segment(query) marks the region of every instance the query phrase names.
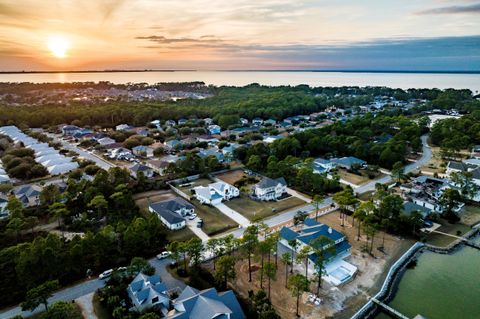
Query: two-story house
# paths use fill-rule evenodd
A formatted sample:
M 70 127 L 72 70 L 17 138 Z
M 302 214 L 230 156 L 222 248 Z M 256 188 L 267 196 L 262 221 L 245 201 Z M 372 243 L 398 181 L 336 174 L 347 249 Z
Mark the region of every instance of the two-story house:
M 260 182 L 256 184 L 253 190 L 253 194 L 257 199 L 265 201 L 277 200 L 285 194 L 287 190 L 287 185 L 285 180 L 283 177 L 275 179 L 267 178 L 269 177 L 264 177 Z
M 316 268 L 317 252 L 322 252 L 323 264 L 323 279 L 334 285 L 340 285 L 352 279 L 357 270 L 357 267 L 343 260 L 351 255 L 351 246 L 344 235 L 331 227 L 320 223 L 308 217 L 301 225 L 294 227 L 283 227 L 280 232 L 280 243 L 284 246 L 291 250 L 293 254 L 300 251 L 306 246 L 312 248 L 308 256 L 308 266 L 310 275 L 314 275 L 317 270 Z M 294 250 L 291 245 L 293 240 L 298 244 Z M 320 248 L 319 244 L 324 245 Z

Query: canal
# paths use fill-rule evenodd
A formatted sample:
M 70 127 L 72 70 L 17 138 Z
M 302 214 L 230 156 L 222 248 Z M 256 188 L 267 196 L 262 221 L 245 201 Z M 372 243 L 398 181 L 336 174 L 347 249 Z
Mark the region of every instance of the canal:
M 416 266 L 412 269 L 407 269 L 402 277 L 395 295 L 389 305 L 410 318 L 414 318 L 418 313 L 429 319 L 480 319 L 480 250 L 469 247 L 463 247 L 449 255 L 444 255 L 426 251 L 419 255 Z M 381 313 L 374 319 L 391 319 L 388 315 Z M 480 244 L 480 239 L 477 235 L 475 241 Z

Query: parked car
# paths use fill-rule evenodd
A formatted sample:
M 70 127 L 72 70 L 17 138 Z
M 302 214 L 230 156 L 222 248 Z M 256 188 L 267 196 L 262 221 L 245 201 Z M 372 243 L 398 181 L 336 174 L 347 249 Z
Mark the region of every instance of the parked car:
M 169 251 L 165 251 L 161 253 L 156 256 L 157 259 L 161 260 L 167 258 L 171 255 L 171 252 Z
M 117 270 L 119 272 L 125 272 L 129 269 L 126 267 L 118 267 Z
M 104 279 L 110 277 L 112 275 L 113 271 L 113 269 L 108 269 L 110 270 L 107 270 L 101 273 L 99 276 L 100 279 Z
M 197 216 L 198 215 L 194 213 L 190 215 L 189 216 L 188 218 L 191 220 L 194 220 Z
M 433 222 L 429 220 L 424 220 L 423 225 L 424 227 L 431 228 L 433 226 Z

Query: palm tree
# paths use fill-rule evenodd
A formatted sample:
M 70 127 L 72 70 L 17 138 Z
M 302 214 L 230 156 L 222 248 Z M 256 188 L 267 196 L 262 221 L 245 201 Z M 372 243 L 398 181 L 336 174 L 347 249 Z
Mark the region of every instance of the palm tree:
M 249 278 L 249 282 L 252 282 L 251 259 L 252 255 L 254 252 L 258 243 L 258 230 L 257 226 L 253 225 L 247 227 L 241 240 L 242 244 L 242 248 L 247 255 L 248 259 Z
M 357 241 L 361 240 L 360 239 L 361 231 L 361 225 L 366 217 L 368 215 L 374 212 L 376 208 L 373 202 L 371 201 L 367 201 L 362 203 L 356 208 L 356 209 L 353 215 L 358 221 L 357 228 L 358 232 L 357 233 Z
M 276 278 L 277 270 L 277 268 L 275 264 L 271 262 L 267 262 L 262 269 L 262 273 L 263 271 L 266 277 L 267 275 L 268 281 L 268 297 L 270 301 L 271 291 L 271 280 Z
M 297 249 L 299 246 L 299 244 L 296 239 L 293 239 L 288 241 L 288 245 L 292 248 L 291 261 L 291 266 L 290 273 L 293 273 L 294 258 L 297 253 Z
M 323 195 L 315 195 L 313 198 L 312 204 L 314 205 L 315 209 L 315 220 L 318 221 L 318 217 L 319 209 L 320 205 L 324 202 L 325 198 Z
M 62 235 L 63 238 L 64 236 L 64 231 L 62 227 L 62 223 L 63 219 L 69 212 L 65 204 L 58 202 L 56 202 L 48 207 L 51 215 L 53 219 L 57 220 L 58 224 L 59 229 L 60 228 Z
M 260 286 L 262 290 L 263 288 L 263 283 L 264 275 L 263 277 L 264 271 L 264 260 L 265 254 L 270 254 L 271 250 L 271 243 L 268 239 L 260 242 L 259 241 L 257 248 L 260 255 L 261 263 L 261 267 L 262 271 L 260 273 Z
M 213 238 L 211 238 L 207 241 L 206 246 L 207 250 L 211 251 L 213 256 L 213 268 L 215 271 L 216 267 L 216 264 L 217 254 L 221 244 L 221 239 Z
M 302 275 L 297 273 L 297 274 L 292 275 L 289 279 L 289 289 L 290 289 L 293 296 L 296 297 L 296 316 L 299 317 L 299 300 L 302 293 L 308 290 L 309 286 L 309 282 L 308 278 L 307 278 Z
M 300 263 L 304 261 L 305 265 L 305 277 L 308 278 L 308 266 L 309 256 L 312 252 L 312 248 L 310 246 L 306 245 L 300 250 L 300 251 L 297 255 L 297 262 Z
M 174 241 L 170 243 L 167 245 L 168 252 L 169 250 L 171 254 L 171 257 L 175 260 L 175 264 L 177 265 L 178 268 L 178 263 L 180 255 L 180 243 L 176 241 Z
M 288 268 L 289 264 L 291 267 L 291 255 L 289 252 L 285 252 L 281 257 L 283 264 L 284 262 L 285 268 L 285 286 L 287 289 L 288 285 Z
M 335 242 L 325 236 L 320 236 L 311 242 L 311 246 L 314 252 L 317 257 L 315 261 L 315 267 L 317 274 L 317 296 L 320 292 L 322 276 L 324 271 L 324 264 L 328 256 L 334 256 L 336 251 L 335 246 Z

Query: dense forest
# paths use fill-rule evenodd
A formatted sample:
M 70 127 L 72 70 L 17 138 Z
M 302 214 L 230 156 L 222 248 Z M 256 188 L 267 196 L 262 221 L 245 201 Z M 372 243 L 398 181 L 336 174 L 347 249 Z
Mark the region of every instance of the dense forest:
M 9 201 L 8 206 L 12 217 L 7 221 L 0 223 L 0 293 L 0 306 L 6 306 L 20 301 L 24 298 L 26 291 L 49 280 L 58 280 L 62 286 L 85 277 L 88 270 L 97 273 L 111 267 L 125 264 L 133 257 L 154 255 L 162 246 L 166 245 L 165 229 L 155 214 L 145 218 L 141 216 L 132 196 L 132 188 L 138 185 L 131 184 L 128 172 L 117 167 L 107 172 L 99 170 L 92 181 L 70 178 L 65 192 L 61 194 L 56 186 L 45 186 L 40 195 L 40 206 L 31 208 L 23 208 L 22 204 L 14 198 Z M 50 233 L 35 228 L 39 220 L 55 222 L 61 227 L 62 235 Z M 70 241 L 62 239 L 64 231 L 86 232 L 84 237 L 76 236 Z
M 353 107 L 370 103 L 378 96 L 389 96 L 401 101 L 407 101 L 413 99 L 423 99 L 428 102 L 421 109 L 431 109 L 436 108 L 443 109 L 456 108 L 462 111 L 468 111 L 480 106 L 480 102 L 474 99 L 471 91 L 467 90 L 410 89 L 410 90 L 393 89 L 381 87 L 368 87 L 364 88 L 354 87 L 325 87 L 313 88 L 303 85 L 293 87 L 289 86 L 271 87 L 253 84 L 243 87 L 208 87 L 209 91 L 215 95 L 211 98 L 199 99 L 187 99 L 164 102 L 118 102 L 112 101 L 103 103 L 60 105 L 26 105 L 12 106 L 0 105 L 0 125 L 12 124 L 36 127 L 69 123 L 76 120 L 78 124 L 89 126 L 112 126 L 122 123 L 128 123 L 134 125 L 143 125 L 153 119 L 167 119 L 217 117 L 221 115 L 236 115 L 250 119 L 256 117 L 280 119 L 293 115 L 306 114 L 323 110 L 328 106 L 345 107 Z
M 295 176 L 290 173 L 282 171 L 281 167 L 285 166 L 289 169 L 296 164 L 292 162 L 292 158 L 355 156 L 366 161 L 371 165 L 376 165 L 390 169 L 396 162 L 404 162 L 406 157 L 411 151 L 421 151 L 421 143 L 420 136 L 426 132 L 426 127 L 403 116 L 380 115 L 376 116 L 370 114 L 360 117 L 356 117 L 343 123 L 339 122 L 319 129 L 306 130 L 276 141 L 268 147 L 261 144 L 237 150 L 237 156 L 246 164 L 250 163 L 251 168 L 258 171 L 268 171 L 268 165 L 272 166 L 270 172 L 284 173 L 283 176 Z M 282 161 L 289 158 L 289 165 L 277 165 L 284 163 L 277 161 Z
M 433 144 L 441 147 L 446 150 L 457 152 L 463 149 L 468 149 L 475 145 L 480 145 L 480 109 L 479 109 L 469 114 L 457 119 L 453 118 L 440 121 L 434 124 L 431 130 L 430 136 Z

